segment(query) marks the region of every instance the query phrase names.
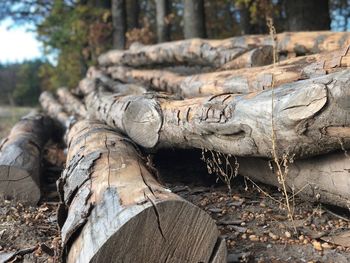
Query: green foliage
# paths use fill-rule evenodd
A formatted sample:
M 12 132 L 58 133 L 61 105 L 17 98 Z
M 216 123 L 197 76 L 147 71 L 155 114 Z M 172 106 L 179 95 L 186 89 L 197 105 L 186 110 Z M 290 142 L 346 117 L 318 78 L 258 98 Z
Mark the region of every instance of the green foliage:
M 3 95 L 0 100 L 1 104 L 31 105 L 36 105 L 40 94 L 42 89 L 44 89 L 43 84 L 44 79 L 38 74 L 42 66 L 46 64 L 39 60 L 34 60 L 32 61 L 26 61 L 22 63 L 18 63 L 6 65 L 0 65 L 0 91 Z

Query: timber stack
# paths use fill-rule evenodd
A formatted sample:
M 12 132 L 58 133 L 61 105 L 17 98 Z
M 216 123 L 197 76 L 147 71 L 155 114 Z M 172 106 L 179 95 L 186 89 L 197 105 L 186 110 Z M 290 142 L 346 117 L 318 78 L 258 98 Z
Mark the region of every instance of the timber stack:
M 161 183 L 153 166 L 148 162 L 147 154 L 166 148 L 197 148 L 232 156 L 239 165 L 238 174 L 254 180 L 280 187 L 299 195 L 306 200 L 326 203 L 347 208 L 350 204 L 350 163 L 347 151 L 350 147 L 350 33 L 320 32 L 278 33 L 275 40 L 268 36 L 248 36 L 217 40 L 193 39 L 145 46 L 135 43 L 127 50 L 112 50 L 100 56 L 96 67 L 91 67 L 74 92 L 66 88 L 58 89 L 56 95 L 45 91 L 39 99 L 45 114 L 21 120 L 0 147 L 0 190 L 2 195 L 20 199 L 30 197 L 30 203 L 37 203 L 40 197 L 40 151 L 47 141 L 54 136 L 54 130 L 66 130 L 60 134 L 67 146 L 66 167 L 57 184 L 61 204 L 59 216 L 64 252 L 63 257 L 66 262 L 132 262 L 225 262 L 226 254 L 225 241 L 220 238 L 214 221 L 202 210 L 173 193 Z M 31 189 L 24 188 L 24 181 Z

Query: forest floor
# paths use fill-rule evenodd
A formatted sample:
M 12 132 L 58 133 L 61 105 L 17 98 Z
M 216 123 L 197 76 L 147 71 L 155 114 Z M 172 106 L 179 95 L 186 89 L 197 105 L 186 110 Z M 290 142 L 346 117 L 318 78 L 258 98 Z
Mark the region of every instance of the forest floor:
M 200 159 L 200 151 L 170 151 L 159 152 L 154 158 L 154 163 L 160 174 L 163 182 L 174 192 L 191 202 L 197 205 L 211 215 L 217 224 L 222 236 L 226 239 L 228 251 L 228 262 L 350 262 L 349 234 L 350 224 L 350 213 L 344 210 L 333 208 L 319 204 L 313 204 L 295 198 L 293 206 L 294 210 L 294 222 L 290 221 L 285 210 L 280 204 L 284 198 L 278 189 L 264 185 L 255 185 L 239 177 L 234 178 L 232 182 L 232 192 L 228 194 L 227 187 L 216 180 L 215 176 L 207 174 L 205 164 Z M 43 181 L 44 196 L 39 207 L 26 207 L 18 203 L 2 200 L 0 204 L 0 262 L 5 262 L 6 258 L 12 258 L 7 262 L 60 262 L 60 239 L 56 213 L 58 199 L 55 193 L 55 181 L 63 168 L 64 158 L 63 151 L 54 144 L 46 149 L 44 162 L 45 174 Z M 343 234 L 342 238 L 337 237 L 332 240 L 328 237 Z

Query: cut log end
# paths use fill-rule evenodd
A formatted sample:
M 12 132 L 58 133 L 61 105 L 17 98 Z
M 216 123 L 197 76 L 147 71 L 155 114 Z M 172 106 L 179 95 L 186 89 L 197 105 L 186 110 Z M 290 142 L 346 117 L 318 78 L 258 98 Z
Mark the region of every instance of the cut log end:
M 101 222 L 101 216 L 99 222 L 89 223 L 85 226 L 83 231 L 84 239 L 79 239 L 80 242 L 84 241 L 86 243 L 74 243 L 68 256 L 68 262 L 89 262 L 85 250 L 92 246 L 88 243 L 100 238 L 101 233 L 113 232 L 113 228 L 120 227 L 120 230 L 115 232 L 94 255 L 90 262 L 220 262 L 210 260 L 224 255 L 225 258 L 226 247 L 222 247 L 218 251 L 218 231 L 214 222 L 208 215 L 197 207 L 186 201 L 171 199 L 157 203 L 150 202 L 146 205 L 148 206 L 121 227 L 116 221 L 121 217 L 116 218 L 104 217 L 111 222 Z M 128 208 L 120 212 L 120 216 L 132 213 L 133 208 Z M 93 217 L 98 218 L 98 212 L 106 211 L 95 208 L 97 212 L 92 214 Z
M 19 168 L 9 165 L 0 165 L 0 189 L 1 197 L 7 199 L 13 199 L 20 200 L 24 203 L 28 205 L 37 205 L 41 197 L 40 192 L 40 187 L 34 179 L 29 172 L 24 169 Z

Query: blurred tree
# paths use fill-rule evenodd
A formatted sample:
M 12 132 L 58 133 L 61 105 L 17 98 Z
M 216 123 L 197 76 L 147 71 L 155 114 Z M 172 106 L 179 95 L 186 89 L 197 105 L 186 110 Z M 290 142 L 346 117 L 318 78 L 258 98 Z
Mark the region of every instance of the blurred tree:
M 170 39 L 170 23 L 169 19 L 170 7 L 171 4 L 169 0 L 155 0 L 156 4 L 156 10 L 157 30 L 157 36 L 158 42 L 162 42 L 169 41 Z
M 23 106 L 24 105 L 36 105 L 38 102 L 38 98 L 41 92 L 41 80 L 38 74 L 39 69 L 43 63 L 42 61 L 38 60 L 30 61 L 25 62 L 20 66 L 19 71 L 17 76 L 18 80 L 15 86 L 12 94 L 15 104 Z
M 125 37 L 126 31 L 126 5 L 125 0 L 112 0 L 112 8 L 113 30 L 113 47 L 117 49 L 123 49 L 125 48 L 126 40 L 126 35 Z
M 194 38 L 198 37 L 201 38 L 206 38 L 207 34 L 206 35 L 205 16 L 204 0 L 184 0 L 184 35 L 185 39 Z
M 284 1 L 287 20 L 287 29 L 290 31 L 304 31 L 329 30 L 330 28 L 329 0 L 298 0 L 288 1 Z
M 127 25 L 128 30 L 131 30 L 135 28 L 139 28 L 140 26 L 139 16 L 140 14 L 140 9 L 139 0 L 130 0 L 126 2 L 127 6 L 127 15 L 128 27 Z

